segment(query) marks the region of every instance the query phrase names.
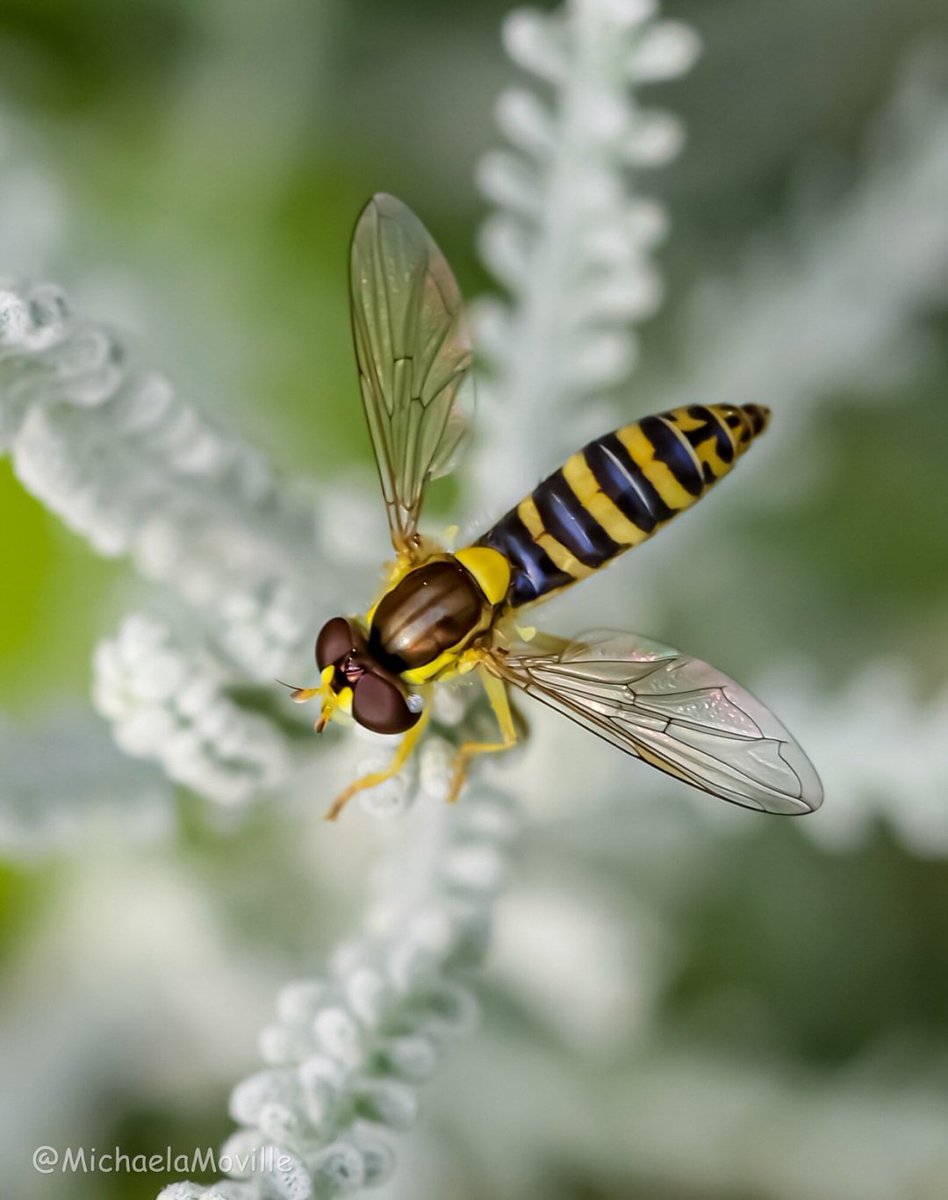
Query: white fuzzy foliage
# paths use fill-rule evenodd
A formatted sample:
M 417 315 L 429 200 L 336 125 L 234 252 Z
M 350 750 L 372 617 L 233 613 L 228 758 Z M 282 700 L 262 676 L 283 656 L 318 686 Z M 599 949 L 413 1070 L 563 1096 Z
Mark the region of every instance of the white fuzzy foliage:
M 894 98 L 878 120 L 867 148 L 864 169 L 850 192 L 830 208 L 801 203 L 797 230 L 785 230 L 755 245 L 733 282 L 706 282 L 696 290 L 682 350 L 686 373 L 659 401 L 663 408 L 700 399 L 702 403 L 765 403 L 779 406 L 780 418 L 798 422 L 816 403 L 842 388 L 867 398 L 880 393 L 914 366 L 925 343 L 919 341 L 918 316 L 948 295 L 948 92 L 932 80 L 924 62 L 912 59 Z
M 478 169 L 481 188 L 496 208 L 483 225 L 481 243 L 484 260 L 510 294 L 510 302 L 484 301 L 476 312 L 478 349 L 486 370 L 481 391 L 487 444 L 483 457 L 484 493 L 496 495 L 496 479 L 518 478 L 526 445 L 537 463 L 562 451 L 553 414 L 569 410 L 571 428 L 577 429 L 577 403 L 626 378 L 636 356 L 633 324 L 652 313 L 661 299 L 661 285 L 649 258 L 666 229 L 662 207 L 638 194 L 629 183 L 634 171 L 667 163 L 683 141 L 680 126 L 672 116 L 640 107 L 635 87 L 680 74 L 690 66 L 698 50 L 696 34 L 683 25 L 655 20 L 656 5 L 645 0 L 572 0 L 551 15 L 527 8 L 512 12 L 502 30 L 509 55 L 526 71 L 538 77 L 539 88 L 510 90 L 500 97 L 496 118 L 511 147 L 487 155 Z
M 115 724 L 120 744 L 131 753 L 160 760 L 172 778 L 216 800 L 236 800 L 286 781 L 288 762 L 283 740 L 269 721 L 240 710 L 226 698 L 222 683 L 273 686 L 274 678 L 296 678 L 309 663 L 317 616 L 335 606 L 335 591 L 357 572 L 353 558 L 328 583 L 313 497 L 303 489 L 278 482 L 260 455 L 223 433 L 178 398 L 166 378 L 135 366 L 125 344 L 107 328 L 74 315 L 63 291 L 51 285 L 30 286 L 0 286 L 0 451 L 9 452 L 21 482 L 103 555 L 129 555 L 139 572 L 183 600 L 206 634 L 199 661 L 178 664 L 176 681 L 165 696 L 153 696 L 164 675 L 132 671 L 122 657 L 145 626 L 135 621 L 97 654 L 97 704 Z M 181 696 L 172 693 L 188 677 Z
M 235 1156 L 272 1148 L 276 1152 L 257 1154 L 265 1170 L 251 1179 L 214 1185 L 176 1184 L 161 1193 L 161 1200 L 210 1200 L 219 1194 L 238 1200 L 301 1200 L 342 1195 L 383 1181 L 395 1165 L 389 1134 L 409 1129 L 418 1113 L 418 1088 L 436 1073 L 449 1041 L 474 1027 L 476 1002 L 464 982 L 465 972 L 479 961 L 487 941 L 493 900 L 503 883 L 517 823 L 508 799 L 473 787 L 456 808 L 426 802 L 399 823 L 388 869 L 380 877 L 379 897 L 367 918 L 362 936 L 337 948 L 327 978 L 305 980 L 285 986 L 277 997 L 275 1020 L 260 1033 L 260 1052 L 266 1067 L 235 1086 L 229 1110 L 240 1127 L 222 1149 Z M 268 1171 L 278 1160 L 283 1155 L 280 1171 Z
M 226 803 L 287 782 L 291 768 L 289 748 L 275 725 L 232 698 L 230 687 L 287 673 L 302 660 L 325 584 L 319 567 L 341 521 L 316 529 L 307 500 L 277 482 L 259 457 L 184 405 L 160 376 L 136 369 L 111 333 L 74 317 L 58 289 L 10 287 L 0 293 L 0 448 L 10 452 L 22 482 L 103 554 L 128 554 L 142 575 L 176 593 L 201 618 L 208 643 L 179 643 L 170 624 L 133 616 L 96 652 L 96 701 L 127 750 L 159 759 L 169 776 Z M 554 15 L 519 10 L 504 26 L 508 51 L 539 85 L 502 96 L 497 116 L 511 148 L 484 160 L 480 182 L 497 209 L 484 228 L 483 254 L 509 292 L 509 302 L 484 305 L 476 327 L 487 371 L 483 395 L 491 480 L 521 479 L 525 460 L 546 467 L 562 451 L 560 417 L 570 414 L 570 440 L 601 431 L 595 398 L 626 378 L 635 360 L 634 324 L 655 309 L 662 292 L 649 257 L 665 229 L 664 212 L 629 186 L 635 172 L 670 160 L 682 139 L 675 119 L 639 108 L 633 88 L 685 71 L 697 51 L 696 37 L 681 25 L 658 21 L 648 0 L 572 0 Z M 437 1070 L 447 1041 L 472 1027 L 474 1006 L 463 977 L 483 952 L 516 825 L 509 803 L 475 783 L 455 810 L 434 802 L 445 790 L 452 748 L 431 736 L 410 772 L 364 798 L 367 808 L 400 815 L 385 827 L 396 841 L 363 933 L 336 953 L 325 977 L 290 985 L 279 994 L 275 1021 L 260 1034 L 263 1069 L 235 1087 L 230 1108 L 240 1128 L 225 1148 L 235 1155 L 272 1145 L 291 1157 L 287 1171 L 204 1187 L 185 1182 L 164 1190 L 165 1200 L 267 1200 L 341 1195 L 382 1181 L 394 1165 L 386 1131 L 403 1131 L 416 1117 L 419 1086 Z M 773 400 L 775 385 L 794 398 L 814 398 L 839 383 L 863 380 L 908 327 L 907 313 L 935 290 L 944 271 L 945 123 L 930 106 L 908 117 L 901 165 L 872 171 L 867 185 L 830 223 L 816 253 L 756 274 L 727 303 L 693 361 L 703 400 Z M 756 1152 L 729 1154 L 751 1128 L 777 1139 L 788 1104 L 796 1119 L 781 1158 L 789 1195 L 807 1191 L 798 1147 L 819 1131 L 808 1102 L 777 1081 L 735 1082 L 658 1057 L 656 1069 L 601 1097 L 603 1117 L 578 1123 L 595 1140 L 611 1137 L 626 1163 L 633 1133 L 639 1165 L 671 1178 L 681 1111 L 697 1126 L 716 1118 L 718 1160 L 739 1164 L 721 1185 L 761 1190 L 772 1182 L 772 1160 L 761 1150 L 759 1169 L 740 1171 Z M 832 789 L 852 781 L 852 809 L 882 777 L 881 797 L 906 792 L 883 748 L 892 731 L 930 767 L 945 709 L 940 701 L 924 724 L 894 712 L 879 695 L 906 700 L 907 684 L 888 676 L 863 679 L 820 711 L 804 688 L 794 726 L 809 746 L 813 711 L 825 712 L 826 746 L 813 752 Z M 913 776 L 923 801 L 902 827 L 908 843 L 932 853 L 927 819 L 941 775 Z M 523 1132 L 518 1087 L 498 1096 L 493 1074 L 480 1119 Z M 590 975 L 621 952 L 647 968 L 650 953 L 609 940 L 587 948 Z M 857 318 L 828 337 L 814 314 L 859 299 Z M 540 1088 L 534 1094 L 569 1095 L 564 1104 L 536 1105 L 538 1123 L 559 1106 L 575 1131 L 575 1092 Z M 561 948 L 541 947 L 541 978 L 564 979 Z M 829 1160 L 848 1133 L 843 1109 L 823 1145 Z M 608 1008 L 649 1001 L 629 993 L 619 971 Z M 777 329 L 790 350 L 775 359 L 757 347 Z M 445 695 L 435 719 L 453 725 L 464 711 Z M 582 911 L 574 915 L 572 937 L 591 943 Z M 621 1140 L 614 1137 L 616 1111 L 634 1116 Z M 581 1045 L 589 1031 L 576 1021 L 567 1032 Z M 567 979 L 573 1001 L 583 1001 L 582 982 Z M 586 997 L 599 1028 L 598 993 Z M 521 937 L 530 937 L 530 911 L 521 916 Z M 367 738 L 367 759 L 382 752 Z
M 235 439 L 226 436 L 178 398 L 166 378 L 132 365 L 126 346 L 107 329 L 74 316 L 64 294 L 53 286 L 10 287 L 0 290 L 0 448 L 10 452 L 22 483 L 103 555 L 130 555 L 141 574 L 170 588 L 219 623 L 221 614 L 247 629 L 248 605 L 255 619 L 272 598 L 275 604 L 257 650 L 232 632 L 228 644 L 253 678 L 271 678 L 273 666 L 302 651 L 303 617 L 310 607 L 309 591 L 320 578 L 312 506 L 288 487 L 279 485 L 260 456 Z
M 273 723 L 227 698 L 227 678 L 211 658 L 176 644 L 171 628 L 164 622 L 147 615 L 128 616 L 114 638 L 101 643 L 95 653 L 93 698 L 98 709 L 112 724 L 117 743 L 130 755 L 158 759 L 171 779 L 191 787 L 207 797 L 227 804 L 241 801 L 288 781 L 293 761 L 285 738 Z

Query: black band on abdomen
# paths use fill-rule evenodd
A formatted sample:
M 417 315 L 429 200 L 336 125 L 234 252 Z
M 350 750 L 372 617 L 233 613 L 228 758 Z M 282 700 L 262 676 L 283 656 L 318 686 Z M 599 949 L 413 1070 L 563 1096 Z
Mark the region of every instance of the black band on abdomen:
M 530 603 L 549 592 L 573 582 L 573 577 L 558 569 L 541 546 L 533 539 L 517 512 L 514 508 L 502 518 L 479 540 L 479 544 L 489 546 L 504 555 L 511 562 L 512 574 L 509 601 L 514 606 Z

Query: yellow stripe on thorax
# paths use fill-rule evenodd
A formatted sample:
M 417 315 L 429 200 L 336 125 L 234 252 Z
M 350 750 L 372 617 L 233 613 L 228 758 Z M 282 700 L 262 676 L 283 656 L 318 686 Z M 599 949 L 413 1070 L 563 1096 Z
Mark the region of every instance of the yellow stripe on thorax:
M 461 643 L 443 652 L 429 663 L 401 672 L 401 678 L 406 682 L 412 684 L 421 684 L 448 674 L 457 667 L 459 657 L 463 654 L 467 637 Z
M 504 600 L 510 584 L 511 574 L 511 566 L 509 560 L 497 550 L 482 546 L 470 546 L 457 551 L 454 556 L 473 576 L 490 605 L 498 605 Z
M 668 507 L 677 510 L 682 510 L 690 506 L 696 498 L 689 493 L 678 481 L 671 469 L 663 462 L 657 459 L 652 445 L 637 423 L 623 427 L 616 431 L 616 435 L 625 447 L 634 461 Z
M 610 498 L 601 491 L 595 476 L 589 467 L 583 454 L 579 451 L 567 460 L 562 469 L 564 477 L 582 505 L 616 543 L 623 546 L 634 546 L 646 539 L 647 533 L 627 518 Z
M 582 563 L 558 541 L 546 532 L 532 496 L 528 496 L 518 504 L 517 512 L 534 541 L 540 545 L 557 568 L 578 580 L 593 574 L 595 569 Z

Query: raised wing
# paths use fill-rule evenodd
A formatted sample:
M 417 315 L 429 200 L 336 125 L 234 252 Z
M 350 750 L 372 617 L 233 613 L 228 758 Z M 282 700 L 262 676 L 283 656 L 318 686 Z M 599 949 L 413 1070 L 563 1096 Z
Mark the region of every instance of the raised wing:
M 351 250 L 350 295 L 354 340 L 364 406 L 384 496 L 393 544 L 399 553 L 414 557 L 417 525 L 428 480 L 447 473 L 473 413 L 473 386 L 469 376 L 471 346 L 464 320 L 461 295 L 450 266 L 420 221 L 407 206 L 388 194 L 376 194 L 366 205 L 355 228 Z
M 772 713 L 743 688 L 708 664 L 635 635 L 599 630 L 549 653 L 498 655 L 494 661 L 503 678 L 627 752 L 693 786 L 734 803 L 766 812 L 790 815 L 812 812 L 822 804 L 822 787 L 814 769 L 799 745 Z

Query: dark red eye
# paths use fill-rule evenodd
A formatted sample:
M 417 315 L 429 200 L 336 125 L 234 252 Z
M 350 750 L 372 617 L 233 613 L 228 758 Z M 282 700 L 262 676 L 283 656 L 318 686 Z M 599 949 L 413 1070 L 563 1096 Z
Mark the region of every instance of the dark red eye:
M 364 649 L 365 641 L 360 631 L 344 618 L 338 617 L 330 620 L 324 625 L 317 638 L 315 649 L 316 662 L 321 672 L 329 665 L 337 662 L 351 652 Z
M 373 672 L 366 672 L 354 685 L 352 713 L 357 723 L 374 732 L 388 734 L 401 733 L 412 727 L 420 717 L 420 712 L 413 712 L 408 706 L 405 695 L 395 682 Z

